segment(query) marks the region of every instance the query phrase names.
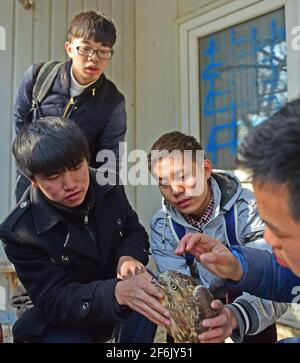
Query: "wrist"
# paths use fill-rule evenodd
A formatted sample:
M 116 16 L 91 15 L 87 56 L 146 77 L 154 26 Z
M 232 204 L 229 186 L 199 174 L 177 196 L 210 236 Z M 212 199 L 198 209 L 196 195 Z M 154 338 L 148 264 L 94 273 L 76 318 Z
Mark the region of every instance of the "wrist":
M 240 256 L 237 251 L 233 250 L 231 250 L 232 256 L 233 257 L 231 265 L 233 267 L 233 271 L 231 277 L 228 278 L 232 280 L 238 282 L 243 278 L 244 272 L 243 268 L 242 261 L 240 258 Z
M 243 275 L 243 271 L 241 266 L 239 262 L 236 263 L 239 265 L 237 265 L 235 270 L 231 279 L 234 281 L 238 282 L 242 279 Z
M 123 290 L 124 281 L 122 280 L 120 280 L 116 283 L 114 293 L 115 293 L 115 297 L 119 305 L 124 305 Z
M 230 308 L 226 307 L 225 308 L 227 311 L 229 315 L 230 327 L 231 325 L 232 330 L 233 330 L 237 329 L 239 325 L 238 322 L 238 321 L 234 313 Z

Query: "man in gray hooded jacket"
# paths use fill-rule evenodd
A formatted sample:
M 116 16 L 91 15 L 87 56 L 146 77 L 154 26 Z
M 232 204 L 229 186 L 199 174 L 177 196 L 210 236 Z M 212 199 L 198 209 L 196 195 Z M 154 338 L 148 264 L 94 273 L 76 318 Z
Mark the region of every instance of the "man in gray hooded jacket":
M 203 325 L 212 329 L 198 337 L 201 342 L 221 342 L 230 337 L 236 342 L 248 341 L 255 342 L 273 342 L 277 339 L 275 325 L 270 327 L 287 309 L 287 305 L 261 299 L 246 293 L 241 294 L 234 292 L 227 291 L 222 281 L 213 275 L 190 255 L 182 256 L 175 255 L 174 250 L 185 233 L 204 233 L 217 239 L 227 246 L 238 244 L 264 249 L 268 248 L 266 243 L 263 239 L 264 225 L 258 214 L 254 197 L 250 190 L 243 188 L 237 177 L 232 173 L 221 171 L 212 171 L 212 165 L 210 161 L 204 158 L 203 148 L 194 137 L 185 135 L 179 132 L 171 132 L 160 137 L 153 145 L 149 154 L 149 167 L 153 175 L 158 181 L 163 200 L 162 208 L 153 217 L 151 223 L 151 237 L 150 242 L 153 255 L 159 273 L 168 270 L 174 270 L 193 276 L 203 285 L 207 287 L 219 298 L 231 303 L 224 306 L 220 300 L 215 300 L 211 306 L 221 312 L 218 317 L 204 321 Z

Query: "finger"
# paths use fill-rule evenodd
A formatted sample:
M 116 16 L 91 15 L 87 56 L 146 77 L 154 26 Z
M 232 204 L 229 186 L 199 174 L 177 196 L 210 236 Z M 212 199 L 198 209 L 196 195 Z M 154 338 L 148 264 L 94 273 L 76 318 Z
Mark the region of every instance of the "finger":
M 127 272 L 123 275 L 123 279 L 128 279 L 133 276 L 135 276 L 135 272 L 134 274 L 133 272 L 129 270 L 130 271 L 125 271 Z
M 204 252 L 209 252 L 213 250 L 216 246 L 223 246 L 221 242 L 218 240 L 212 237 L 202 233 L 194 233 L 193 235 L 192 233 L 187 244 L 187 248 L 191 248 L 189 247 L 190 243 L 192 245 L 199 250 L 201 249 Z
M 187 233 L 180 241 L 179 244 L 175 250 L 175 254 L 178 255 L 180 255 L 184 254 L 184 253 L 186 249 L 186 244 L 188 241 L 190 237 L 191 233 Z
M 159 314 L 153 310 L 145 308 L 143 308 L 140 306 L 132 306 L 131 308 L 139 313 L 143 315 L 154 323 L 161 326 L 165 326 L 170 325 L 170 320 L 165 317 L 164 316 Z
M 224 330 L 221 328 L 215 328 L 199 335 L 198 338 L 201 341 L 214 339 L 219 338 L 224 339 Z
M 217 300 L 213 300 L 211 303 L 211 307 L 215 310 L 219 310 L 223 308 L 223 304 L 220 300 L 216 299 Z
M 152 277 L 154 276 L 150 274 L 147 270 L 146 268 L 146 270 L 143 274 L 143 278 L 144 276 L 146 280 L 147 279 L 150 283 L 154 277 Z
M 206 328 L 214 328 L 223 326 L 227 325 L 228 321 L 227 315 L 223 314 L 221 314 L 216 317 L 210 319 L 206 319 L 202 321 L 202 326 Z
M 191 234 L 186 244 L 186 251 L 190 252 L 191 251 L 196 251 L 199 253 L 201 253 L 206 252 L 205 245 L 205 239 L 203 234 L 197 233 L 193 233 L 195 234 Z
M 207 235 L 199 233 L 191 233 L 193 234 L 189 234 L 185 243 L 185 250 L 192 253 L 193 254 L 199 254 L 199 255 L 206 252 L 211 252 L 216 245 L 220 244 L 221 243 L 217 240 Z
M 200 343 L 209 344 L 215 343 L 213 344 L 224 343 L 225 341 L 225 339 L 221 337 L 219 338 L 208 340 L 201 340 Z
M 142 275 L 137 275 L 137 277 L 141 277 L 141 278 L 137 285 L 137 288 L 141 289 L 147 296 L 150 295 L 156 298 L 157 299 L 161 299 L 163 298 L 163 294 L 159 291 L 159 289 L 156 285 L 151 282 L 152 280 L 153 277 L 149 274 L 148 273 L 146 277 L 144 274 L 140 274 Z M 149 280 L 149 276 L 150 278 L 151 280 Z
M 203 254 L 196 253 L 195 256 L 198 259 L 202 262 L 206 264 L 211 264 L 222 265 L 226 264 L 225 262 L 224 264 L 224 257 L 216 254 L 214 253 L 201 253 Z M 226 259 L 225 261 L 226 262 Z
M 147 272 L 146 267 L 143 265 L 142 265 L 138 267 L 138 274 L 144 273 Z
M 180 242 L 178 246 L 175 250 L 175 254 L 180 255 L 184 254 L 186 251 L 191 252 L 194 247 L 195 244 L 197 244 L 197 238 L 194 236 L 198 234 L 193 233 L 195 234 L 188 233 L 190 234 L 185 235 L 181 241 Z
M 139 286 L 137 292 L 136 290 L 136 295 L 140 301 L 141 302 L 146 306 L 162 315 L 163 315 L 168 318 L 170 318 L 170 313 L 160 302 L 158 297 L 150 294 L 149 293 L 150 289 L 148 290 L 147 291 L 148 285 L 149 283 L 151 287 L 157 294 L 157 287 L 151 283 L 150 284 L 147 280 L 147 284 L 142 286 Z M 159 291 L 158 294 L 159 296 L 163 296 L 162 295 Z
M 142 298 L 138 300 L 135 301 L 134 305 L 139 308 L 140 311 L 151 320 L 155 319 L 155 320 L 159 322 L 160 325 L 170 325 L 170 314 L 157 300 L 147 297 L 146 301 Z

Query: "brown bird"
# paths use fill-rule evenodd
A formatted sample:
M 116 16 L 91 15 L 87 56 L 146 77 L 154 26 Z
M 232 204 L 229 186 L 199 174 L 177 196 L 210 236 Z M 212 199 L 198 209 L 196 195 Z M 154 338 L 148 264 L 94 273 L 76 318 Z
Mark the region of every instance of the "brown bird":
M 171 325 L 166 327 L 168 334 L 173 337 L 175 343 L 195 343 L 199 342 L 198 335 L 207 330 L 201 324 L 204 319 L 215 317 L 219 314 L 209 306 L 214 298 L 208 289 L 198 284 L 194 278 L 175 271 L 170 270 L 160 274 L 157 282 L 154 281 L 164 296 L 160 303 L 171 313 Z

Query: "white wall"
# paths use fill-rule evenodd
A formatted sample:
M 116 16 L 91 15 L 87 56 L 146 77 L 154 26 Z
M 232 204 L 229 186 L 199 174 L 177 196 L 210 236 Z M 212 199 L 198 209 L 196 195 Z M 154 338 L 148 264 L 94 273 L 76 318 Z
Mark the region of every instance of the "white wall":
M 177 130 L 182 130 L 182 122 L 180 114 L 179 49 L 179 24 L 183 21 L 201 13 L 207 12 L 215 7 L 223 5 L 231 0 L 155 0 L 136 0 L 136 28 L 135 32 L 136 42 L 136 136 L 137 148 L 143 148 L 148 152 L 155 140 L 164 133 Z M 143 224 L 147 226 L 152 215 L 160 206 L 160 195 L 157 187 L 137 186 L 136 206 Z
M 18 0 L 0 0 L 0 26 L 6 30 L 6 51 L 0 51 L 0 108 L 1 112 L 0 151 L 0 187 L 0 219 L 2 219 L 14 204 L 13 188 L 15 172 L 10 150 L 13 137 L 12 116 L 12 109 L 17 87 L 24 71 L 31 63 L 52 59 L 56 60 L 65 59 L 64 43 L 69 22 L 78 12 L 85 10 L 101 10 L 111 16 L 117 28 L 117 40 L 115 55 L 106 75 L 112 79 L 126 96 L 128 117 L 128 126 L 127 139 L 130 151 L 136 147 L 147 151 L 155 139 L 162 133 L 181 128 L 180 118 L 179 80 L 178 19 L 192 16 L 193 12 L 201 11 L 212 4 L 224 3 L 226 0 L 219 1 L 205 0 L 50 0 L 36 1 L 34 10 L 25 10 Z M 126 187 L 130 200 L 137 209 L 143 222 L 147 225 L 150 216 L 159 205 L 159 194 L 155 187 Z

